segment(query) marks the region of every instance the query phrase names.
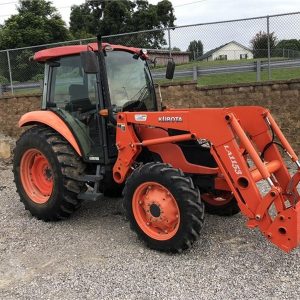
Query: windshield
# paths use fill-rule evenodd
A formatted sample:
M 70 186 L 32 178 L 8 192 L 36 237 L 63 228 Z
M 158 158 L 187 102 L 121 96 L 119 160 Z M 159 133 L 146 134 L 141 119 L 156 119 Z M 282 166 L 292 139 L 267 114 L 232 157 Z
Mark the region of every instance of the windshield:
M 156 106 L 155 97 L 155 93 L 152 80 L 149 71 L 146 61 L 144 61 L 140 58 L 135 58 L 133 54 L 123 51 L 114 51 L 110 52 L 107 52 L 106 61 L 107 74 L 110 93 L 111 98 L 111 102 L 119 107 L 123 107 L 131 102 L 136 101 L 142 105 L 138 106 L 143 110 L 149 110 L 147 111 L 155 110 Z

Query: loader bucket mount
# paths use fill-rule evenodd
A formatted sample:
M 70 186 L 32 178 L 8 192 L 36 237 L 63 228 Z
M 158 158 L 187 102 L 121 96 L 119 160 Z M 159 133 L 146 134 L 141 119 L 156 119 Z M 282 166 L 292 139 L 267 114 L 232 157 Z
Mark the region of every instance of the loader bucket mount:
M 249 228 L 258 227 L 263 234 L 275 245 L 287 252 L 296 247 L 300 242 L 300 199 L 297 187 L 300 180 L 300 164 L 297 156 L 268 110 L 257 106 L 245 106 L 243 107 L 186 109 L 167 110 L 159 112 L 122 112 L 117 115 L 117 139 L 118 157 L 113 170 L 114 180 L 119 183 L 124 182 L 134 166 L 135 160 L 143 147 L 175 143 L 180 141 L 193 140 L 199 141 L 205 139 L 211 143 L 210 151 L 218 166 L 216 184 L 222 188 L 233 192 L 241 211 L 248 220 L 247 224 Z M 184 134 L 143 139 L 143 131 L 147 130 L 151 132 L 152 128 L 176 129 L 188 132 Z M 289 172 L 285 161 L 273 138 L 276 137 L 279 143 L 297 168 L 296 173 L 292 176 Z M 264 181 L 268 186 L 268 192 L 263 194 L 257 184 Z

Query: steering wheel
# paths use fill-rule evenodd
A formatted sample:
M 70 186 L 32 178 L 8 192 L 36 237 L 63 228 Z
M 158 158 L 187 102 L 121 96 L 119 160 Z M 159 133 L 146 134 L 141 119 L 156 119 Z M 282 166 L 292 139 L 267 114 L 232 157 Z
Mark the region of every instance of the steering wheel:
M 123 105 L 122 111 L 146 111 L 147 109 L 146 105 L 145 105 L 144 101 L 138 100 L 131 100 L 127 102 Z
M 78 111 L 77 116 L 77 118 L 81 121 L 83 121 L 87 123 L 88 124 L 92 118 L 92 117 L 96 112 L 97 114 L 97 109 L 95 108 L 91 109 L 90 109 L 83 112 Z

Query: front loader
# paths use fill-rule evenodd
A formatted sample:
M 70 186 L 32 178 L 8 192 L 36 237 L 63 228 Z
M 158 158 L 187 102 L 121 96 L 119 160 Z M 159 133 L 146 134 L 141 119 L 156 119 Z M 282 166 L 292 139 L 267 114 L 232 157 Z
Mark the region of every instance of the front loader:
M 251 228 L 257 227 L 268 240 L 288 253 L 300 243 L 300 207 L 297 187 L 300 180 L 300 164 L 297 156 L 267 109 L 255 106 L 221 108 L 165 109 L 157 99 L 154 86 L 148 66 L 146 50 L 103 43 L 99 40 L 96 44 L 60 47 L 38 51 L 33 59 L 45 64 L 44 90 L 41 110 L 27 113 L 19 121 L 19 127 L 32 126 L 22 134 L 16 145 L 13 168 L 17 190 L 24 205 L 34 216 L 45 221 L 61 220 L 69 217 L 80 205 L 82 201 L 97 201 L 104 195 L 120 195 L 123 190 L 123 202 L 131 227 L 150 248 L 170 252 L 180 252 L 190 247 L 200 237 L 205 211 L 212 214 L 229 216 L 241 212 L 247 219 L 247 225 Z M 291 175 L 282 156 L 284 151 L 297 168 L 296 174 Z M 171 79 L 175 64 L 170 61 L 167 70 L 167 77 Z M 258 186 L 262 181 L 269 186 L 267 192 L 262 193 Z

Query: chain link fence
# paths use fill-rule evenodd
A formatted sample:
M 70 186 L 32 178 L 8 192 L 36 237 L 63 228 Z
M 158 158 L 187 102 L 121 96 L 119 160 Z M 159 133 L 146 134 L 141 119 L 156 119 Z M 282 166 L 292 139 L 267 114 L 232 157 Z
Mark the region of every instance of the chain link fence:
M 169 28 L 128 33 L 102 37 L 105 42 L 148 49 L 151 62 L 152 72 L 155 80 L 163 82 L 165 67 L 169 59 L 173 59 L 177 66 L 174 80 L 197 80 L 199 85 L 221 84 L 247 82 L 262 80 L 270 80 L 300 78 L 300 12 L 268 16 L 181 26 Z M 0 94 L 9 93 L 26 93 L 39 92 L 43 75 L 43 66 L 29 59 L 36 51 L 59 46 L 85 44 L 96 41 L 96 38 L 82 40 L 77 40 L 60 43 L 0 51 Z

